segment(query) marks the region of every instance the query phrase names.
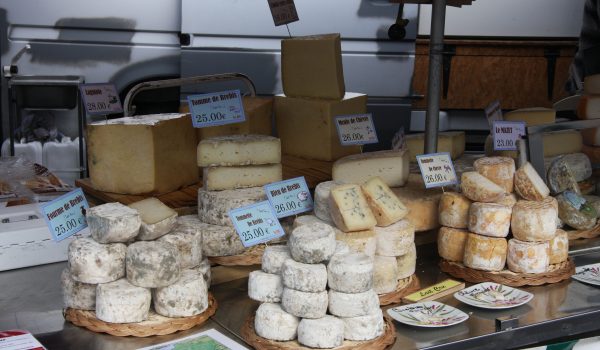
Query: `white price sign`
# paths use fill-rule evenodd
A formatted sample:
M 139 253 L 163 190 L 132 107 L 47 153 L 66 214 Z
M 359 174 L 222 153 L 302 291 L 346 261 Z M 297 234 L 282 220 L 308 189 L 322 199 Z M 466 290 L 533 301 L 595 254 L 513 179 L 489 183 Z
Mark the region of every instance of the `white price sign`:
M 295 5 L 293 0 L 268 0 L 268 2 L 275 26 L 278 26 L 294 22 L 299 20 Z
M 493 127 L 493 122 L 496 121 L 501 121 L 503 120 L 503 116 L 499 100 L 495 100 L 486 107 L 485 110 L 486 118 L 487 118 L 490 129 Z
M 360 145 L 376 143 L 379 141 L 378 140 L 371 114 L 358 114 L 356 115 L 351 115 L 337 116 L 335 119 L 336 126 L 341 145 L 345 146 L 350 145 Z
M 104 115 L 124 112 L 123 110 L 119 95 L 114 84 L 106 83 L 101 83 L 99 84 L 81 84 L 80 89 L 84 103 L 85 108 L 88 114 L 93 115 Z
M 417 160 L 426 189 L 427 188 L 439 187 L 456 184 L 458 183 L 456 174 L 449 152 L 441 152 L 441 153 L 417 155 Z
M 517 141 L 521 138 L 526 135 L 526 123 L 521 121 L 494 121 L 492 128 L 494 150 L 518 150 Z

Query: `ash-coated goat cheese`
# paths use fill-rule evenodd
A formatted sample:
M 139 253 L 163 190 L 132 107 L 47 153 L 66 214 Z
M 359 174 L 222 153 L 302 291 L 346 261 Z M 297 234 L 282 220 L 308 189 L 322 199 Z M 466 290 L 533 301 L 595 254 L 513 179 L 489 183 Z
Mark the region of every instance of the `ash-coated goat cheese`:
M 469 209 L 472 203 L 472 201 L 463 195 L 455 192 L 445 192 L 440 196 L 439 209 L 439 223 L 443 226 L 458 228 L 467 228 L 469 216 Z
M 210 287 L 211 283 L 211 276 L 212 278 L 210 261 L 206 258 L 205 257 L 195 269 L 200 273 L 202 274 L 207 285 L 208 286 Z
M 155 241 L 139 241 L 127 246 L 126 269 L 127 280 L 134 285 L 147 288 L 153 288 L 164 287 L 174 283 L 179 279 L 181 268 L 179 253 L 176 247 L 168 243 Z
M 235 190 L 209 191 L 201 187 L 198 191 L 198 216 L 201 221 L 209 224 L 234 227 L 228 213 L 230 210 L 250 205 L 263 201 L 267 199 L 266 195 L 262 187 L 253 187 Z
M 290 258 L 285 261 L 281 267 L 281 274 L 283 285 L 288 288 L 301 291 L 312 292 L 320 292 L 325 290 L 327 285 L 327 270 L 325 264 L 306 264 L 298 262 Z
M 176 247 L 179 253 L 180 264 L 182 269 L 186 269 L 195 267 L 199 265 L 203 257 L 202 254 L 202 236 L 196 234 L 195 230 L 187 228 L 184 226 L 177 226 L 169 233 L 156 240 L 157 241 L 171 244 Z
M 466 243 L 463 264 L 468 267 L 475 269 L 487 271 L 501 271 L 505 265 L 507 254 L 507 240 L 504 238 L 489 237 L 473 233 L 469 233 Z
M 515 164 L 514 159 L 507 157 L 484 157 L 476 160 L 473 164 L 476 171 L 496 184 L 503 188 L 505 192 L 509 193 L 513 192 L 514 184 Z
M 475 202 L 470 206 L 469 215 L 469 222 L 468 227 L 469 231 L 483 235 L 494 237 L 506 237 L 509 232 L 511 221 L 511 216 L 512 210 L 508 207 L 500 204 L 492 203 Z
M 281 301 L 283 286 L 281 275 L 267 273 L 257 270 L 250 272 L 248 279 L 248 296 L 253 300 L 261 302 L 269 302 L 276 303 Z
M 377 248 L 377 238 L 374 230 L 363 230 L 365 231 L 347 232 L 342 232 L 340 231 L 336 232 L 336 240 L 343 242 L 347 244 L 351 251 L 359 253 L 363 253 L 372 258 L 375 256 Z
M 255 332 L 261 337 L 272 340 L 279 341 L 288 341 L 296 339 L 297 335 L 297 329 L 300 321 L 298 317 L 290 314 L 283 310 L 280 304 L 276 303 L 262 303 L 257 309 L 254 322 Z
M 377 242 L 376 246 L 376 254 L 382 256 L 393 256 L 391 257 L 400 256 L 406 254 L 414 242 L 415 232 L 414 226 L 407 219 L 403 219 L 387 227 L 380 227 L 376 226 L 373 230 L 375 234 Z
M 359 185 L 351 184 L 337 186 L 332 188 L 329 200 L 331 216 L 334 222 L 339 229 L 345 232 L 358 231 L 372 229 L 377 223 L 375 218 Z
M 366 255 L 361 253 L 348 253 L 336 255 L 331 259 L 327 267 L 328 273 L 328 282 L 329 288 L 340 292 L 349 293 L 360 293 L 372 289 L 373 283 L 374 268 L 372 259 Z
M 519 200 L 513 208 L 511 222 L 511 230 L 514 237 L 522 241 L 550 241 L 555 235 L 557 226 L 556 222 L 558 215 L 555 204 L 551 201 L 535 201 Z
M 202 252 L 206 256 L 226 256 L 237 255 L 243 253 L 245 249 L 239 236 L 234 228 L 228 226 L 212 225 L 207 225 L 203 232 Z
M 542 273 L 547 271 L 549 266 L 549 242 L 526 242 L 513 238 L 508 241 L 507 265 L 510 270 L 517 273 Z
M 550 165 L 547 172 L 547 180 L 548 186 L 551 191 L 551 193 L 555 195 L 564 192 L 565 190 L 569 190 L 579 194 L 581 193 L 577 182 L 570 168 L 565 161 L 561 157 L 557 157 Z
M 318 319 L 304 319 L 300 321 L 298 328 L 298 342 L 303 345 L 313 348 L 334 348 L 342 345 L 344 338 L 344 324 L 340 319 L 333 316 L 328 315 Z
M 152 298 L 155 311 L 160 315 L 167 317 L 188 317 L 200 314 L 208 308 L 208 288 L 206 283 L 202 274 L 194 270 L 182 270 L 179 280 L 168 286 L 154 289 L 152 292 Z
M 561 229 L 557 229 L 555 237 L 548 243 L 550 248 L 549 253 L 549 265 L 558 264 L 567 260 L 569 251 L 569 242 L 568 233 Z
M 96 291 L 96 317 L 103 321 L 111 323 L 126 323 L 141 322 L 147 319 L 149 313 L 151 301 L 151 293 L 149 289 L 133 285 L 125 279 L 120 279 L 114 282 L 99 284 Z
M 95 310 L 96 296 L 96 284 L 90 284 L 78 282 L 71 277 L 71 274 L 68 267 L 61 272 L 61 282 L 63 301 L 63 307 L 84 310 Z
M 437 244 L 439 256 L 449 261 L 459 262 L 463 262 L 464 251 L 467 237 L 469 233 L 467 230 L 448 227 L 441 227 L 438 233 Z
M 261 164 L 274 164 L 281 163 L 281 144 L 279 139 L 271 136 L 263 135 L 229 135 L 227 136 L 219 136 L 201 140 L 197 148 L 197 163 L 199 167 L 226 166 L 260 165 Z
M 82 237 L 74 240 L 69 244 L 68 251 L 68 265 L 73 279 L 79 282 L 91 284 L 106 283 L 117 280 L 125 276 L 125 260 L 127 249 L 127 245 L 120 243 L 102 244 L 95 241 L 91 238 Z
M 404 218 L 409 212 L 407 208 L 384 182 L 380 177 L 373 177 L 361 185 L 361 188 L 365 196 L 373 214 L 375 217 L 378 226 L 388 226 Z
M 374 311 L 379 309 L 379 299 L 377 293 L 372 289 L 365 292 L 357 293 L 344 293 L 333 290 L 329 290 L 329 313 L 339 317 L 353 317 L 362 316 L 373 313 Z
M 334 253 L 336 245 L 334 230 L 329 225 L 317 223 L 313 223 L 295 228 L 289 238 L 288 245 L 293 259 L 299 262 L 310 264 L 317 264 L 329 259 Z
M 325 316 L 328 306 L 328 295 L 327 291 L 315 292 L 317 293 L 300 291 L 284 287 L 281 299 L 282 308 L 287 312 L 295 316 L 307 319 L 317 319 Z
M 344 323 L 344 337 L 346 340 L 357 341 L 363 341 L 375 339 L 383 334 L 384 330 L 384 320 L 382 311 L 378 308 L 371 313 L 366 315 L 346 318 L 340 318 Z
M 464 172 L 461 177 L 461 188 L 464 195 L 471 200 L 475 202 L 494 202 L 499 199 L 504 195 L 505 191 L 504 189 L 479 173 L 474 171 L 472 172 Z
M 376 255 L 374 259 L 373 289 L 376 293 L 381 294 L 389 293 L 395 291 L 398 284 L 398 272 L 397 261 L 395 257 L 387 256 L 380 256 Z
M 137 211 L 117 202 L 115 203 L 108 203 L 89 208 L 86 212 L 86 219 L 92 238 L 99 243 L 112 243 L 127 242 L 135 238 L 139 232 L 141 224 L 141 217 Z
M 402 280 L 411 276 L 415 273 L 416 267 L 416 263 L 417 255 L 416 246 L 414 242 L 410 250 L 404 255 L 396 257 L 397 265 L 398 280 Z
M 137 210 L 140 214 L 142 221 L 139 233 L 136 239 L 139 240 L 146 240 L 148 241 L 156 239 L 170 231 L 177 224 L 177 213 L 159 200 L 155 198 L 149 198 L 130 204 L 129 207 Z
M 331 216 L 329 205 L 329 199 L 332 188 L 340 184 L 333 181 L 326 181 L 318 184 L 315 188 L 314 208 L 314 212 L 315 216 L 324 221 L 328 223 L 333 224 L 333 220 Z
M 494 202 L 495 203 L 503 205 L 508 207 L 512 209 L 518 200 L 516 195 L 513 193 L 505 193 L 500 199 Z
M 284 261 L 291 258 L 291 254 L 289 248 L 285 245 L 275 245 L 271 246 L 266 247 L 262 256 L 262 270 L 267 273 L 278 274 L 281 272 L 281 268 Z

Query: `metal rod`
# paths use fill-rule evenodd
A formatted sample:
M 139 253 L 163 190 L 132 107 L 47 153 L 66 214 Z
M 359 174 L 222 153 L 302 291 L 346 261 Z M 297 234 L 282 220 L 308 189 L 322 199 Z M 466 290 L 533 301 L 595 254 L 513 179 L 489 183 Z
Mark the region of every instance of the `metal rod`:
M 439 111 L 441 92 L 442 63 L 443 55 L 443 43 L 445 20 L 446 0 L 432 0 L 432 13 L 429 60 L 428 88 L 427 93 L 427 107 L 425 125 L 425 153 L 433 153 L 437 152 L 437 140 L 439 117 Z

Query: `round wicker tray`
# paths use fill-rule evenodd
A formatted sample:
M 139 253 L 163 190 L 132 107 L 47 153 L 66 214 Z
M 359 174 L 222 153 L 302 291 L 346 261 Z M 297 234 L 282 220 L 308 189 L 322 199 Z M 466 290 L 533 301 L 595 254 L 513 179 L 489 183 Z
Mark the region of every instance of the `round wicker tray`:
M 415 273 L 407 278 L 400 280 L 396 290 L 392 292 L 383 294 L 379 294 L 380 305 L 382 306 L 399 303 L 401 302 L 402 298 L 420 289 L 420 282 Z
M 208 257 L 208 260 L 213 263 L 224 266 L 237 266 L 260 265 L 262 260 L 262 256 L 264 252 L 265 247 L 262 243 L 251 247 L 245 250 L 243 254 L 228 256 L 212 257 Z
M 249 344 L 257 350 L 285 350 L 290 349 L 311 350 L 311 348 L 300 345 L 296 340 L 292 341 L 284 341 L 284 342 L 268 340 L 257 335 L 254 329 L 254 316 L 250 316 L 241 328 L 241 337 Z M 367 341 L 346 341 L 340 346 L 332 349 L 337 350 L 382 350 L 387 348 L 394 344 L 396 336 L 396 332 L 393 322 L 384 316 L 385 330 L 383 334 L 377 338 Z
M 99 320 L 96 316 L 94 311 L 80 310 L 69 308 L 63 311 L 63 315 L 66 320 L 76 325 L 98 333 L 107 333 L 116 336 L 125 336 L 144 337 L 169 334 L 188 329 L 204 323 L 216 312 L 217 306 L 217 302 L 211 293 L 209 293 L 209 306 L 204 312 L 196 316 L 179 318 L 170 318 L 159 315 L 152 311 L 146 321 L 135 323 L 110 323 Z
M 600 236 L 600 223 L 597 224 L 597 225 L 592 228 L 588 230 L 566 230 L 569 240 L 585 239 L 594 238 Z
M 568 260 L 559 264 L 551 265 L 548 272 L 537 274 L 531 274 L 515 273 L 508 270 L 504 270 L 497 272 L 491 272 L 478 270 L 469 268 L 460 263 L 452 262 L 442 259 L 440 265 L 441 270 L 456 278 L 464 280 L 468 282 L 476 283 L 487 282 L 494 282 L 514 287 L 525 286 L 534 286 L 552 283 L 556 283 L 569 278 L 575 273 L 575 265 L 570 257 Z

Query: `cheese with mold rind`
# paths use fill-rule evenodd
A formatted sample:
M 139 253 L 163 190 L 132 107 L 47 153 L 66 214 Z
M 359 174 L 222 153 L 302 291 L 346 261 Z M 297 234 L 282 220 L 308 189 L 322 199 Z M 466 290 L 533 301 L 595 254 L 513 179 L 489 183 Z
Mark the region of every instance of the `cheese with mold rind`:
M 272 340 L 279 341 L 287 341 L 294 340 L 297 336 L 297 330 L 299 323 L 298 317 L 292 315 L 283 310 L 280 304 L 276 303 L 262 303 L 257 309 L 254 322 L 255 332 L 261 337 Z
M 157 288 L 152 291 L 152 297 L 154 310 L 159 314 L 166 317 L 190 317 L 204 312 L 208 307 L 208 288 L 202 274 L 197 271 L 191 270 L 183 270 L 178 281 L 168 286 Z
M 513 238 L 508 241 L 507 263 L 509 270 L 518 273 L 542 273 L 547 271 L 549 266 L 549 246 L 548 242 L 526 242 Z
M 439 209 L 439 221 L 442 226 L 457 228 L 465 228 L 468 226 L 469 214 L 469 209 L 472 203 L 472 201 L 460 193 L 454 192 L 445 192 L 440 196 Z
M 359 185 L 351 184 L 347 184 L 334 187 L 329 198 L 331 214 L 334 222 L 339 229 L 345 232 L 358 231 L 372 229 L 377 223 L 375 218 Z
M 69 244 L 68 251 L 68 266 L 70 270 L 72 278 L 76 281 L 89 284 L 108 283 L 119 279 L 125 276 L 125 261 L 127 248 L 126 244 L 118 243 L 104 244 L 98 243 L 91 238 L 81 237 L 74 240 Z
M 138 235 L 141 224 L 141 217 L 137 211 L 116 201 L 115 203 L 107 203 L 86 209 L 86 219 L 92 238 L 99 243 L 121 243 L 130 241 Z
M 176 247 L 166 242 L 152 241 L 140 241 L 131 244 L 127 247 L 126 268 L 126 272 L 127 280 L 132 284 L 140 287 L 151 288 L 165 287 L 174 283 L 180 278 L 181 266 L 179 253 Z
M 378 226 L 388 226 L 404 218 L 408 213 L 408 209 L 379 177 L 373 177 L 361 185 L 361 188 L 374 215 Z
M 113 282 L 98 284 L 96 292 L 96 308 L 95 313 L 97 318 L 105 322 L 114 323 L 126 323 L 141 322 L 147 319 L 150 310 L 151 298 L 151 293 L 149 289 L 136 286 L 130 283 L 125 279 L 120 279 Z
M 467 238 L 463 260 L 463 264 L 468 267 L 475 269 L 487 271 L 501 271 L 505 265 L 507 254 L 507 240 L 504 238 L 489 237 L 473 233 L 469 233 Z

